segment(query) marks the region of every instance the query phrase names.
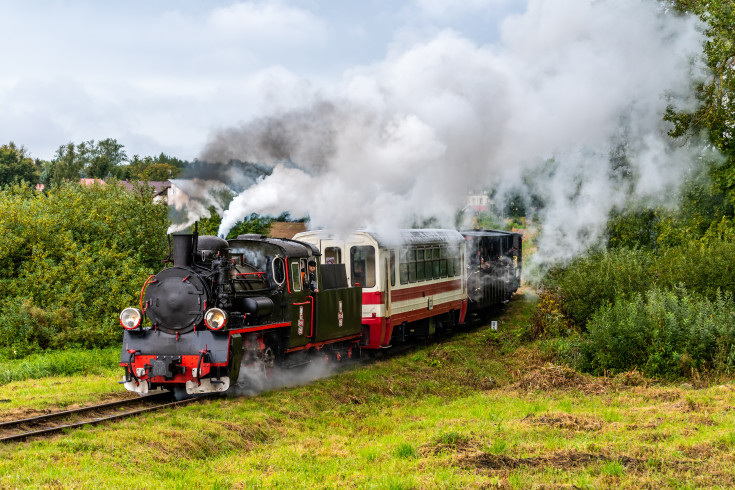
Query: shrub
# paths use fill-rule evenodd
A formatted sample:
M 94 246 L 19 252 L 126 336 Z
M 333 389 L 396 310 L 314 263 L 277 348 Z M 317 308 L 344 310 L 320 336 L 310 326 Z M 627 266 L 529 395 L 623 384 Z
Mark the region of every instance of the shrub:
M 160 269 L 166 249 L 165 235 L 168 224 L 166 206 L 152 202 L 152 196 L 144 189 L 131 193 L 116 185 L 86 187 L 68 184 L 43 194 L 18 186 L 0 191 L 0 287 L 0 356 L 15 358 L 49 348 L 98 347 L 116 345 L 122 339 L 117 317 L 121 308 L 138 303 L 139 289 L 148 275 Z
M 595 252 L 588 256 L 576 259 L 568 266 L 551 271 L 544 283 L 546 287 L 553 290 L 559 295 L 564 313 L 579 327 L 584 327 L 592 314 L 601 307 L 614 301 L 616 297 L 628 298 L 637 293 L 645 292 L 651 284 L 648 272 L 654 257 L 652 252 L 639 249 L 622 249 Z
M 549 290 L 541 290 L 533 320 L 532 333 L 533 339 L 558 337 L 562 336 L 566 336 L 574 330 L 571 320 L 566 317 L 561 309 L 561 300 L 558 294 Z
M 730 372 L 735 366 L 735 304 L 731 293 L 716 293 L 714 301 L 683 290 L 675 291 L 654 289 L 645 294 L 636 293 L 630 298 L 619 297 L 615 302 L 602 308 L 593 315 L 581 345 L 581 368 L 599 375 L 605 372 L 618 373 L 638 368 L 647 375 L 674 378 L 688 375 L 695 371 L 707 371 Z
M 690 291 L 699 293 L 712 300 L 716 298 L 718 290 L 735 292 L 735 244 L 723 240 L 713 239 L 705 242 L 693 241 L 684 243 L 676 247 L 663 250 L 652 264 L 649 279 L 652 284 L 662 288 L 671 289 L 680 285 Z

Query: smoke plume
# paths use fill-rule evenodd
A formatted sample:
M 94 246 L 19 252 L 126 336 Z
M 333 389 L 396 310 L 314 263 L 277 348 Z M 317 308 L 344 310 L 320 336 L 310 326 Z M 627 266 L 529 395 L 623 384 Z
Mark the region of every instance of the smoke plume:
M 237 221 L 254 212 L 276 216 L 287 211 L 294 217 L 309 216 L 311 228 L 327 227 L 341 231 L 363 227 L 382 229 L 401 228 L 431 216 L 439 226 L 452 227 L 469 191 L 495 189 L 497 197 L 520 187 L 523 180 L 536 175 L 534 186 L 545 202 L 538 255 L 541 261 L 564 260 L 584 250 L 599 237 L 610 210 L 631 200 L 664 203 L 675 195 L 696 150 L 670 142 L 662 118 L 666 106 L 690 107 L 694 60 L 703 39 L 696 19 L 674 15 L 652 0 L 529 0 L 525 12 L 504 19 L 498 42 L 482 46 L 449 29 L 424 42 L 391 50 L 382 62 L 346 71 L 339 86 L 312 90 L 312 97 L 300 106 L 279 110 L 214 134 L 200 157 L 208 162 L 249 161 L 268 166 L 272 171 L 238 194 L 224 213 L 220 234 L 225 234 Z

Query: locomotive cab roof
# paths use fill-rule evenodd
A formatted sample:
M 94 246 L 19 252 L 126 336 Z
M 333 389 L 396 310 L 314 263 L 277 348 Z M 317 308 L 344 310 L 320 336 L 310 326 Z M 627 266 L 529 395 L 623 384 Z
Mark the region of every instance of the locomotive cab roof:
M 304 257 L 321 256 L 319 248 L 312 244 L 284 238 L 270 238 L 264 235 L 247 234 L 245 235 L 240 235 L 235 239 L 228 241 L 232 250 L 259 248 L 269 255 L 281 255 L 285 257 Z

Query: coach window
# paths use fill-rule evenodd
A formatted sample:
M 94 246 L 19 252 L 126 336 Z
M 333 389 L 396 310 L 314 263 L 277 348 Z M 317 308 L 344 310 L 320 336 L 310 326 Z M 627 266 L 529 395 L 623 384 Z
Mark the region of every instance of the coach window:
M 358 283 L 363 287 L 369 288 L 375 286 L 375 249 L 371 246 L 353 246 L 350 250 L 350 254 L 351 274 L 353 286 Z
M 299 262 L 295 261 L 291 263 L 292 289 L 296 292 L 301 291 L 301 273 L 299 269 Z
M 440 253 L 440 276 L 442 277 L 446 277 L 448 276 L 447 265 L 447 249 L 445 248 L 441 248 Z
M 433 277 L 436 279 L 441 277 L 440 270 L 440 250 L 438 247 L 433 249 Z
M 422 281 L 426 279 L 425 268 L 425 264 L 424 260 L 425 258 L 424 249 L 420 249 L 416 251 L 416 261 L 417 273 L 416 277 L 417 281 Z
M 401 248 L 400 253 L 400 261 L 399 265 L 400 283 L 402 284 L 406 284 L 409 282 L 408 261 L 408 250 L 405 248 Z
M 342 263 L 341 248 L 337 247 L 326 247 L 324 251 L 325 259 L 325 264 L 338 264 Z
M 395 250 L 390 250 L 390 262 L 389 266 L 390 282 L 391 286 L 395 286 L 395 272 L 396 258 L 396 254 Z
M 416 282 L 417 278 L 416 249 L 411 248 L 408 252 L 408 277 L 410 283 Z

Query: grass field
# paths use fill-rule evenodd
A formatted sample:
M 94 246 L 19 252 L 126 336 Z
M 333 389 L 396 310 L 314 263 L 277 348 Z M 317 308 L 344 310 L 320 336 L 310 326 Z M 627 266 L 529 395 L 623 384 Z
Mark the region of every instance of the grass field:
M 701 386 L 659 384 L 632 372 L 613 378 L 592 378 L 550 363 L 538 345 L 525 341 L 535 306 L 535 297 L 527 292 L 514 300 L 502 315 L 497 333 L 486 327 L 393 358 L 361 365 L 303 386 L 283 388 L 254 396 L 225 398 L 63 434 L 50 439 L 0 446 L 0 488 L 359 488 L 735 488 L 735 384 L 726 380 Z M 3 386 L 0 418 L 120 397 L 119 371 L 104 370 L 93 374 L 14 381 Z

